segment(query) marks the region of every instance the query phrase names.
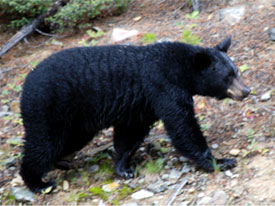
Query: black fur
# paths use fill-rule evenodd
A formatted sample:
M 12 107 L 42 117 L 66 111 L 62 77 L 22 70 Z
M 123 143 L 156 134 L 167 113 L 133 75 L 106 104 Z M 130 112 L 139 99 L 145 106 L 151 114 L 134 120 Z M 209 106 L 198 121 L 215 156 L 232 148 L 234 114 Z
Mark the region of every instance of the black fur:
M 213 171 L 213 157 L 201 132 L 193 111 L 193 101 L 192 96 L 196 94 L 212 96 L 221 99 L 227 97 L 226 90 L 238 74 L 230 59 L 222 52 L 221 45 L 216 48 L 205 48 L 179 43 L 161 43 L 147 46 L 125 46 L 121 45 L 77 48 L 67 49 L 51 56 L 39 64 L 27 77 L 23 90 L 21 101 L 21 110 L 26 134 L 25 136 L 24 153 L 20 173 L 27 186 L 34 192 L 39 192 L 53 183 L 45 183 L 40 179 L 51 169 L 55 163 L 64 157 L 82 148 L 102 129 L 115 126 L 114 146 L 117 154 L 115 168 L 116 173 L 127 178 L 133 176 L 133 172 L 130 168 L 129 163 L 131 157 L 142 142 L 144 137 L 148 134 L 151 125 L 156 121 L 161 119 L 176 149 L 183 155 L 192 159 L 202 168 L 208 171 Z M 217 160 L 221 169 L 228 169 L 235 166 L 235 160 L 225 160 Z

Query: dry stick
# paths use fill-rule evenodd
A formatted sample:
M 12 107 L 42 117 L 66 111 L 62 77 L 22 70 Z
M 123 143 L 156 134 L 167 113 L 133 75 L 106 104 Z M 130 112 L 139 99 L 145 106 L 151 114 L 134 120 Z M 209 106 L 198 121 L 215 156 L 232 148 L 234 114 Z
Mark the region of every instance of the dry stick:
M 46 18 L 53 15 L 58 11 L 59 7 L 61 7 L 67 4 L 69 0 L 56 0 L 51 6 L 49 10 L 46 13 L 39 16 L 35 19 L 31 21 L 31 23 L 25 26 L 11 38 L 7 44 L 3 46 L 3 47 L 0 52 L 0 57 L 13 47 L 15 45 L 23 39 L 34 31 L 44 20 Z
M 189 177 L 186 176 L 177 187 L 169 199 L 167 203 L 167 206 L 171 206 L 172 203 L 176 197 L 179 193 L 182 188 L 187 182 L 189 178 Z

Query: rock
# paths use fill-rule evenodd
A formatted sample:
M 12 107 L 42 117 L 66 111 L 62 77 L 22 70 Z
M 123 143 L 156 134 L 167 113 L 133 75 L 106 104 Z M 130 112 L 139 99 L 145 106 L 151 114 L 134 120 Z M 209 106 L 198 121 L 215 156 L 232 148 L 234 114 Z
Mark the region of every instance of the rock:
M 272 5 L 274 8 L 275 6 L 275 0 L 273 0 Z
M 163 174 L 161 178 L 164 180 L 170 179 L 169 178 L 169 174 Z
M 166 183 L 162 181 L 158 181 L 158 182 L 151 184 L 147 187 L 148 189 L 149 190 L 155 193 L 159 193 L 165 191 L 167 189 L 167 185 Z
M 69 182 L 66 180 L 64 180 L 63 183 L 63 189 L 64 191 L 68 191 L 69 189 Z
M 197 203 L 198 206 L 201 205 L 210 205 L 210 202 L 212 198 L 207 196 L 204 197 L 199 201 Z
M 132 194 L 131 197 L 136 200 L 138 200 L 148 198 L 153 196 L 154 194 L 154 193 L 143 189 L 139 191 Z
M 186 165 L 184 165 L 181 171 L 182 174 L 185 174 L 190 172 L 190 168 Z
M 271 94 L 272 90 L 267 92 L 266 92 L 262 95 L 261 96 L 261 101 L 267 101 L 271 98 Z M 274 31 L 275 32 L 275 28 Z M 275 35 L 275 33 L 273 34 Z M 275 40 L 275 39 L 274 38 L 274 40 Z M 274 36 L 274 37 L 275 37 L 275 36 Z
M 2 112 L 8 112 L 9 110 L 9 106 L 7 105 L 3 105 L 2 108 Z
M 163 38 L 159 39 L 155 42 L 158 43 L 167 42 L 171 42 L 174 40 L 167 38 Z
M 239 156 L 237 155 L 241 152 L 240 151 L 239 149 L 233 149 L 231 150 L 230 150 L 229 154 L 233 156 Z
M 232 177 L 233 175 L 231 171 L 230 170 L 226 170 L 228 171 L 225 171 L 225 175 L 229 177 Z
M 11 112 L 0 112 L 0 117 L 8 116 L 12 114 Z
M 210 147 L 212 147 L 212 149 L 217 149 L 218 148 L 218 144 L 214 144 Z
M 11 157 L 5 160 L 5 166 L 8 168 L 14 166 L 15 166 L 17 159 L 13 157 Z
M 135 202 L 132 202 L 128 203 L 122 204 L 122 206 L 137 206 L 139 205 Z
M 120 185 L 119 183 L 115 182 L 105 185 L 102 186 L 103 191 L 107 192 L 111 192 L 117 189 Z
M 170 174 L 169 177 L 171 179 L 175 179 L 175 180 L 179 179 L 182 174 L 181 172 L 175 169 L 172 169 Z
M 99 170 L 99 166 L 97 165 L 93 165 L 89 168 L 89 172 L 93 173 L 98 171 Z
M 225 192 L 223 191 L 217 191 L 211 199 L 210 203 L 212 203 L 209 205 L 225 205 L 227 200 L 227 196 Z
M 34 194 L 27 189 L 19 187 L 13 187 L 12 189 L 12 193 L 16 200 L 21 201 L 26 201 L 33 202 L 34 200 Z
M 245 6 L 242 5 L 242 6 L 235 7 L 222 9 L 219 12 L 219 17 L 220 21 L 224 21 L 230 24 L 230 25 L 234 25 L 240 21 L 244 15 L 245 13 Z
M 14 177 L 10 183 L 13 187 L 17 186 L 21 185 L 20 186 L 24 184 L 24 183 L 21 176 L 18 174 L 15 176 L 15 179 Z
M 112 42 L 120 42 L 129 38 L 139 35 L 139 32 L 136 30 L 126 30 L 118 28 L 114 28 L 112 33 L 112 37 L 111 38 Z
M 183 162 L 188 162 L 188 158 L 184 157 L 185 156 L 180 156 L 179 161 L 185 163 Z
M 7 142 L 9 145 L 13 145 L 18 146 L 23 145 L 23 139 L 20 137 L 11 137 L 13 138 L 9 138 L 7 141 Z
M 57 46 L 63 46 L 63 43 L 60 41 L 58 41 L 54 39 L 55 40 L 51 41 L 51 44 Z

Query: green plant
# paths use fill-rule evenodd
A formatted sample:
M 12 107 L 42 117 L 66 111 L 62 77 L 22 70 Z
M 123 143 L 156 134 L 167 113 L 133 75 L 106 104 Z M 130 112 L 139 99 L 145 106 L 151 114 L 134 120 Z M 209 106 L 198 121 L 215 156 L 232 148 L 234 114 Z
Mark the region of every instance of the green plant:
M 212 159 L 212 163 L 214 170 L 215 174 L 216 173 L 220 172 L 220 168 L 218 164 L 217 163 L 216 159 Z
M 153 33 L 145 33 L 142 40 L 144 43 L 148 44 L 152 43 L 156 41 L 156 35 Z
M 193 34 L 192 33 L 189 29 L 185 29 L 182 34 L 181 39 L 184 43 L 195 45 L 199 44 L 201 41 L 199 37 Z
M 145 168 L 146 171 L 151 174 L 158 173 L 162 170 L 163 170 L 165 160 L 162 158 L 160 158 L 156 160 L 150 160 L 150 161 L 146 163 Z
M 194 11 L 190 14 L 186 14 L 186 17 L 190 19 L 197 19 L 199 15 L 199 11 Z
M 84 23 L 88 22 L 96 17 L 101 15 L 104 16 L 114 14 L 118 14 L 124 11 L 130 0 L 95 0 L 91 1 L 79 0 L 73 0 L 75 1 L 70 1 L 57 12 L 56 14 L 45 19 L 45 24 L 49 26 L 54 29 L 58 29 L 59 32 L 63 32 L 67 28 L 74 28 L 78 26 L 82 28 Z M 13 28 L 21 27 L 27 24 L 32 20 L 38 16 L 46 12 L 55 0 L 0 0 L 0 9 L 2 13 L 7 14 L 11 20 L 9 26 Z
M 102 188 L 98 186 L 93 187 L 89 188 L 88 192 L 89 191 L 93 195 L 97 196 L 106 201 L 108 199 L 108 195 L 106 191 L 105 193 Z

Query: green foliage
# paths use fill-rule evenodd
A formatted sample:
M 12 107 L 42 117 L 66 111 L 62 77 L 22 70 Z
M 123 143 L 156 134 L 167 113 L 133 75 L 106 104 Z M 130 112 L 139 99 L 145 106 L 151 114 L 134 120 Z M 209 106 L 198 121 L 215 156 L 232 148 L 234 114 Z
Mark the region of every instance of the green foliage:
M 247 64 L 243 64 L 245 65 L 240 66 L 240 72 L 242 73 L 250 68 L 248 66 Z
M 142 40 L 143 40 L 144 43 L 148 44 L 152 43 L 156 41 L 156 35 L 153 33 L 145 33 Z
M 193 34 L 192 33 L 189 29 L 185 29 L 182 34 L 181 39 L 184 43 L 195 45 L 199 44 L 201 41 L 199 37 Z
M 156 160 L 150 160 L 150 161 L 146 163 L 145 168 L 147 172 L 151 174 L 158 173 L 162 170 L 163 170 L 165 160 L 162 158 L 160 158 Z
M 121 205 L 120 201 L 124 199 L 136 191 L 139 188 L 133 189 L 130 188 L 126 185 L 124 185 L 122 189 L 121 188 L 116 196 L 117 197 L 113 199 L 112 202 L 113 205 Z
M 214 172 L 216 173 L 220 172 L 220 168 L 219 165 L 218 165 L 216 160 L 214 158 L 212 161 L 212 164 L 214 168 Z
M 79 25 L 81 28 L 83 25 L 83 23 L 88 22 L 96 17 L 100 15 L 104 15 L 117 14 L 123 12 L 130 0 L 94 0 L 90 1 L 86 0 L 75 0 L 71 1 L 63 7 L 54 15 L 47 18 L 45 22 L 48 25 L 52 28 L 56 29 L 60 32 L 64 31 L 65 28 L 74 28 Z M 41 14 L 45 13 L 50 7 L 55 0 L 0 0 L 0 9 L 4 14 L 8 14 L 11 20 L 10 27 L 14 28 L 18 28 L 29 23 L 32 20 Z
M 108 196 L 106 192 L 104 192 L 102 188 L 98 186 L 93 187 L 89 188 L 89 192 L 96 196 L 97 196 L 106 201 L 108 198 Z
M 199 16 L 199 11 L 194 11 L 190 14 L 186 14 L 186 17 L 190 19 L 197 19 Z

